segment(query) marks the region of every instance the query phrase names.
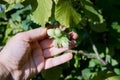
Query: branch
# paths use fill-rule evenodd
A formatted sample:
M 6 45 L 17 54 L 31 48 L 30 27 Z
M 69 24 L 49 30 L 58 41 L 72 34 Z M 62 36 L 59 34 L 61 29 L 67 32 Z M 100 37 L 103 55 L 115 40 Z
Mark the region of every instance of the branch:
M 103 60 L 100 56 L 96 47 L 95 44 L 92 44 L 93 51 L 94 51 L 98 60 L 105 65 L 109 64 Z
M 91 37 L 85 27 L 84 24 L 81 24 L 81 25 L 86 33 L 87 33 L 89 39 L 92 46 L 92 48 L 94 52 L 96 55 L 96 59 L 97 59 L 104 65 L 111 71 L 114 73 L 115 73 L 109 64 L 101 58 L 97 49 L 97 48 L 94 43 Z
M 92 44 L 92 48 L 94 52 L 95 53 L 97 58 L 102 64 L 107 65 L 108 63 L 103 60 L 100 56 L 96 47 L 91 37 L 85 28 L 84 29 L 87 34 L 91 44 Z
M 64 53 L 73 53 L 82 55 L 87 57 L 88 58 L 92 58 L 97 59 L 96 55 L 91 54 L 81 51 L 71 50 L 69 50 Z

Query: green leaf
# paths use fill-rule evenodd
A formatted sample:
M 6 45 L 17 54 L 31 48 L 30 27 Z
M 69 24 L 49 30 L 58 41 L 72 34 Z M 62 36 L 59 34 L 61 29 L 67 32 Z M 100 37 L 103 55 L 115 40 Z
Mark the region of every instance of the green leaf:
M 94 7 L 94 6 L 90 0 L 85 0 L 87 1 L 83 1 L 85 2 L 84 7 L 84 14 L 85 12 L 87 19 L 88 17 L 88 21 L 92 22 L 96 21 L 100 23 L 103 23 L 104 21 L 103 17 L 100 13 L 100 12 L 97 11 Z
M 29 25 L 30 27 L 31 21 L 29 20 L 24 20 L 23 22 L 22 20 L 22 25 L 21 25 L 24 30 L 29 30 Z
M 59 1 L 55 8 L 55 16 L 56 20 L 60 22 L 61 24 L 66 26 L 69 27 L 73 25 L 74 25 L 78 24 L 81 20 L 81 18 L 80 14 L 75 11 L 75 10 L 72 6 L 71 0 L 59 0 Z
M 3 0 L 6 2 L 10 4 L 13 4 L 25 1 L 26 0 Z
M 117 61 L 118 60 L 112 59 L 111 62 L 112 66 L 115 66 L 119 64 Z
M 110 77 L 104 80 L 120 80 L 120 76 L 114 76 Z
M 82 70 L 82 75 L 84 79 L 85 80 L 89 80 L 91 74 L 90 69 L 86 68 L 87 69 Z
M 30 5 L 20 10 L 16 11 L 17 12 L 11 15 L 13 20 L 16 21 L 20 22 L 21 21 L 21 17 L 20 14 L 24 14 L 24 12 L 29 11 L 32 9 Z
M 96 65 L 102 65 L 102 64 L 99 60 L 95 59 L 91 59 L 89 63 L 89 67 L 94 67 Z
M 93 78 L 93 79 L 90 80 L 119 80 L 120 79 L 119 77 L 119 79 L 115 77 L 117 76 L 116 75 L 109 71 L 106 70 L 98 72 L 97 73 Z
M 115 66 L 119 64 L 117 60 L 114 59 L 109 55 L 106 56 L 108 62 L 113 66 Z
M 118 75 L 120 75 L 120 69 L 118 68 L 114 68 L 114 72 Z
M 103 21 L 103 16 L 98 13 L 92 6 L 85 5 L 85 9 L 95 15 L 99 17 L 99 20 L 101 24 Z
M 41 24 L 43 27 L 47 21 L 48 21 L 50 16 L 51 16 L 52 2 L 52 0 L 37 0 L 37 4 L 38 2 L 37 7 L 32 14 L 32 16 L 31 16 L 33 21 L 38 24 Z
M 6 12 L 7 12 L 13 9 L 21 9 L 25 6 L 20 3 L 17 3 L 15 4 L 8 5 L 8 6 L 5 11 Z
M 16 21 L 20 22 L 21 20 L 21 18 L 19 14 L 21 13 L 17 12 L 11 15 L 11 16 L 14 21 Z
M 119 33 L 120 33 L 120 24 L 117 22 L 113 22 L 111 26 L 113 26 L 111 27 Z
M 89 63 L 89 67 L 95 67 L 96 64 L 94 60 L 90 60 Z

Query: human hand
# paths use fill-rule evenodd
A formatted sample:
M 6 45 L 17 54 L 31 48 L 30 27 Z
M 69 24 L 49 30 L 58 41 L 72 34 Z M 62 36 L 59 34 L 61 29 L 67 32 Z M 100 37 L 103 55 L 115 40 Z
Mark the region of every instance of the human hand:
M 44 28 L 40 28 L 32 30 L 25 32 L 19 33 L 10 39 L 6 45 L 1 52 L 0 57 L 0 63 L 6 67 L 6 68 L 10 73 L 12 77 L 12 79 L 17 80 L 23 80 L 30 79 L 32 76 L 41 72 L 41 70 L 46 69 L 48 69 L 61 64 L 66 62 L 72 59 L 72 54 L 70 53 L 65 54 L 55 57 L 53 57 L 53 56 L 61 53 L 74 47 L 75 45 L 75 39 L 77 38 L 77 34 L 73 32 L 70 33 L 71 38 L 72 42 L 72 43 L 69 48 L 58 48 L 53 46 L 53 40 L 48 38 L 47 36 L 46 29 Z

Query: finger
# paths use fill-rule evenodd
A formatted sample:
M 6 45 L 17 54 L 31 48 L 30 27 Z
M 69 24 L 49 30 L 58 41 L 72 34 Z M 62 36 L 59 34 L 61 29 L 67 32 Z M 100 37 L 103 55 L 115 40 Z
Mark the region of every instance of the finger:
M 49 48 L 54 46 L 54 42 L 53 44 L 54 39 L 48 39 L 50 38 L 43 40 L 40 42 L 40 44 L 43 50 L 44 49 Z M 75 39 L 77 39 L 78 35 L 74 32 L 70 32 L 69 35 L 70 33 L 70 38 L 71 42 L 70 45 L 72 46 L 74 46 L 76 43 Z M 72 42 L 72 45 L 71 44 Z M 73 48 L 74 47 L 72 47 L 72 48 Z
M 75 47 L 76 41 L 74 40 L 72 40 L 69 47 L 60 47 L 62 48 L 55 47 L 51 47 L 43 50 L 44 56 L 45 58 L 52 57 L 61 53 L 67 50 L 71 50 L 70 49 Z
M 43 53 L 41 47 L 41 45 L 40 47 L 38 43 L 35 43 L 33 44 L 34 48 L 32 52 L 34 53 L 32 53 L 33 57 L 32 55 L 33 59 L 33 60 L 36 66 L 35 67 L 37 68 L 37 72 L 39 72 L 43 69 L 44 63 L 44 58 Z
M 52 47 L 54 44 L 53 43 L 53 39 L 47 38 L 49 39 L 45 39 L 39 42 L 40 46 L 41 44 L 42 49 L 44 49 Z
M 47 35 L 47 29 L 45 28 L 41 28 L 43 27 L 35 29 L 28 31 L 22 33 L 24 34 L 28 37 L 28 41 L 32 42 L 33 41 L 40 40 L 44 39 Z
M 73 55 L 70 53 L 66 53 L 68 54 L 64 54 L 60 56 L 52 58 L 46 59 L 45 64 L 45 65 L 44 69 L 48 69 L 56 66 L 64 63 L 72 59 Z
M 66 26 L 62 25 L 61 28 L 62 26 L 62 31 L 65 31 L 66 30 Z
M 46 58 L 51 57 L 61 53 L 67 50 L 69 50 L 69 48 L 62 48 L 52 47 L 47 49 L 46 49 L 43 51 L 45 59 Z
M 70 32 L 69 35 L 70 35 L 70 39 L 74 39 L 74 40 L 78 38 L 78 37 L 77 33 L 73 32 Z

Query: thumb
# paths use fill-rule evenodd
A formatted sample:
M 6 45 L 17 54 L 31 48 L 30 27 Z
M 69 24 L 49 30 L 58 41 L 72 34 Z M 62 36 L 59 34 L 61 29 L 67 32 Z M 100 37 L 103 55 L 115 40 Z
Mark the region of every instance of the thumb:
M 22 35 L 26 36 L 27 40 L 27 41 L 32 42 L 37 40 L 41 40 L 47 37 L 47 29 L 42 27 L 39 28 L 27 31 L 22 33 Z

